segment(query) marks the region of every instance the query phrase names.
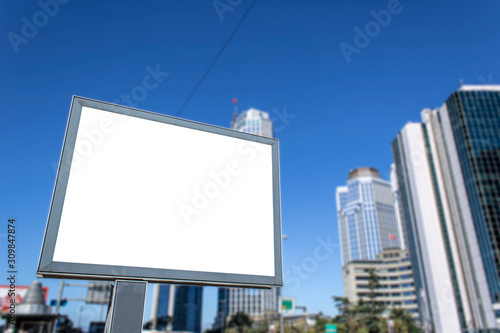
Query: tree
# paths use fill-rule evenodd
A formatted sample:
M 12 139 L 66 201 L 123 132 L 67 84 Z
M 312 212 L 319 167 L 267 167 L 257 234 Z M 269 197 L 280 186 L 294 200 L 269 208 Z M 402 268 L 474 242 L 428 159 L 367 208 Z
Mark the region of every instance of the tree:
M 247 329 L 252 327 L 252 321 L 249 316 L 245 313 L 240 311 L 233 315 L 230 319 L 228 325 L 229 329 L 234 327 L 237 329 L 238 333 L 243 333 L 245 328 L 247 328 Z
M 315 332 L 318 333 L 324 333 L 325 331 L 326 324 L 328 323 L 328 320 L 324 318 L 319 318 L 316 320 L 315 327 Z
M 359 324 L 356 318 L 358 313 L 356 313 L 357 307 L 352 305 L 347 297 L 340 297 L 334 296 L 335 305 L 338 309 L 339 315 L 333 318 L 332 322 L 337 324 L 338 333 L 347 333 L 356 332 L 359 326 Z
M 390 313 L 389 318 L 393 320 L 394 322 L 395 333 L 419 333 L 420 331 L 419 327 L 418 327 L 413 318 L 405 309 L 399 308 L 393 308 Z
M 369 333 L 379 333 L 384 323 L 381 316 L 385 308 L 384 304 L 376 300 L 377 295 L 376 290 L 380 288 L 379 278 L 374 269 L 373 268 L 369 270 L 368 285 L 369 292 L 368 295 L 368 302 L 363 302 L 360 298 L 360 302 L 358 304 L 360 315 L 360 321 L 366 328 Z
M 171 316 L 165 315 L 166 316 L 161 316 L 156 318 L 156 327 L 157 328 L 153 327 L 153 320 L 148 321 L 148 322 L 143 325 L 143 329 L 157 329 L 162 328 L 160 329 L 166 328 L 169 324 L 173 322 L 173 318 Z
M 360 297 L 355 305 L 350 302 L 348 298 L 342 297 L 334 297 L 335 304 L 338 310 L 339 314 L 334 318 L 332 322 L 337 324 L 337 329 L 339 333 L 372 333 L 387 332 L 387 321 L 381 316 L 386 307 L 383 304 L 376 300 L 377 295 L 376 290 L 380 288 L 379 279 L 374 269 L 369 269 L 368 286 L 369 292 L 367 301 Z

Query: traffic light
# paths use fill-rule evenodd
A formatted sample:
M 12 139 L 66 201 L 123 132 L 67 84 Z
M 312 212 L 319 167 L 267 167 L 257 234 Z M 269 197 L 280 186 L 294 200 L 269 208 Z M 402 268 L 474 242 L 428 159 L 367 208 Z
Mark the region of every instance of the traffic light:
M 62 299 L 64 300 L 61 300 L 60 306 L 65 306 L 67 304 L 67 300 L 66 299 Z M 51 300 L 50 305 L 51 306 L 57 306 L 57 300 Z

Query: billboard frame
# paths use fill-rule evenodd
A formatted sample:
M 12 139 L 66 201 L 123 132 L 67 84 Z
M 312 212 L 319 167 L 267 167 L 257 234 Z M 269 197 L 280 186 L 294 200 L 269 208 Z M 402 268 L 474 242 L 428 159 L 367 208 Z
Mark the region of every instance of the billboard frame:
M 54 188 L 37 270 L 37 276 L 45 278 L 65 278 L 114 281 L 118 279 L 139 280 L 151 282 L 184 284 L 213 285 L 266 288 L 283 286 L 280 192 L 279 169 L 279 143 L 277 139 L 264 137 L 210 125 L 118 105 L 77 96 L 73 96 L 72 102 Z M 274 276 L 241 274 L 154 268 L 92 264 L 69 262 L 57 262 L 53 259 L 64 202 L 79 125 L 83 107 L 87 107 L 142 119 L 179 126 L 186 128 L 230 137 L 271 146 L 272 160 L 273 235 L 274 249 Z

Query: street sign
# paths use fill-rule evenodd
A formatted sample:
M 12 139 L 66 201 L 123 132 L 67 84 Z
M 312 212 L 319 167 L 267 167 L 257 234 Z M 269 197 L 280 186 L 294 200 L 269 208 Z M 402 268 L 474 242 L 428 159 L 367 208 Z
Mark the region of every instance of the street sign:
M 294 313 L 295 311 L 295 298 L 291 297 L 281 297 L 280 304 L 280 313 Z
M 108 282 L 90 282 L 88 288 L 86 299 L 86 304 L 108 304 L 110 299 L 111 291 L 111 284 Z
M 325 326 L 326 332 L 327 333 L 337 333 L 337 326 L 332 324 L 328 324 Z

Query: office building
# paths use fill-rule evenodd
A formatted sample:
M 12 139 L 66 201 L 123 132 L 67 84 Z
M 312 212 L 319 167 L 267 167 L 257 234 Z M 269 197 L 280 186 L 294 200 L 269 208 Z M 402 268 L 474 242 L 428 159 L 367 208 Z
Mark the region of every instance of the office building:
M 417 292 L 419 298 L 421 317 L 427 329 L 442 332 L 476 331 L 495 328 L 496 324 L 494 309 L 499 298 L 499 281 L 500 201 L 500 86 L 463 86 L 448 98 L 443 106 L 434 110 L 425 109 L 422 113 L 422 123 L 407 123 L 392 144 L 398 184 Z
M 258 135 L 272 138 L 274 137 L 273 124 L 267 112 L 262 111 L 252 108 L 251 108 L 239 114 L 234 113 L 233 118 L 231 125 L 231 129 L 239 131 Z
M 350 171 L 346 186 L 339 186 L 336 190 L 336 197 L 339 231 L 341 243 L 342 261 L 344 265 L 354 260 L 374 260 L 383 249 L 402 248 L 403 240 L 401 236 L 401 228 L 396 213 L 395 204 L 390 182 L 383 180 L 376 169 L 370 168 L 360 168 Z
M 239 312 L 244 312 L 248 315 L 255 321 L 262 321 L 275 318 L 278 312 L 278 306 L 281 288 L 271 288 L 270 290 L 241 288 L 219 288 L 218 293 L 218 304 L 216 316 L 212 327 L 214 330 L 223 328 L 231 316 Z M 234 113 L 230 128 L 239 131 L 269 137 L 273 137 L 273 124 L 268 113 L 252 108 L 251 108 L 239 114 Z
M 409 254 L 407 250 L 393 249 L 387 249 L 379 253 L 376 260 L 355 260 L 350 262 L 343 267 L 343 276 L 345 295 L 352 303 L 356 303 L 361 297 L 364 301 L 368 301 L 370 291 L 368 288 L 368 279 L 370 270 L 373 269 L 379 278 L 380 287 L 375 290 L 376 297 L 376 301 L 384 304 L 387 310 L 394 308 L 401 308 L 407 310 L 416 319 L 418 319 L 418 306 Z
M 202 305 L 203 289 L 199 286 L 181 286 L 161 285 L 157 284 L 154 287 L 152 307 L 153 329 L 160 330 L 166 330 L 171 328 L 174 331 L 178 331 L 200 333 L 202 332 Z M 167 317 L 172 317 L 173 321 L 170 326 L 167 321 Z M 173 291 L 173 298 L 170 298 L 170 291 Z

